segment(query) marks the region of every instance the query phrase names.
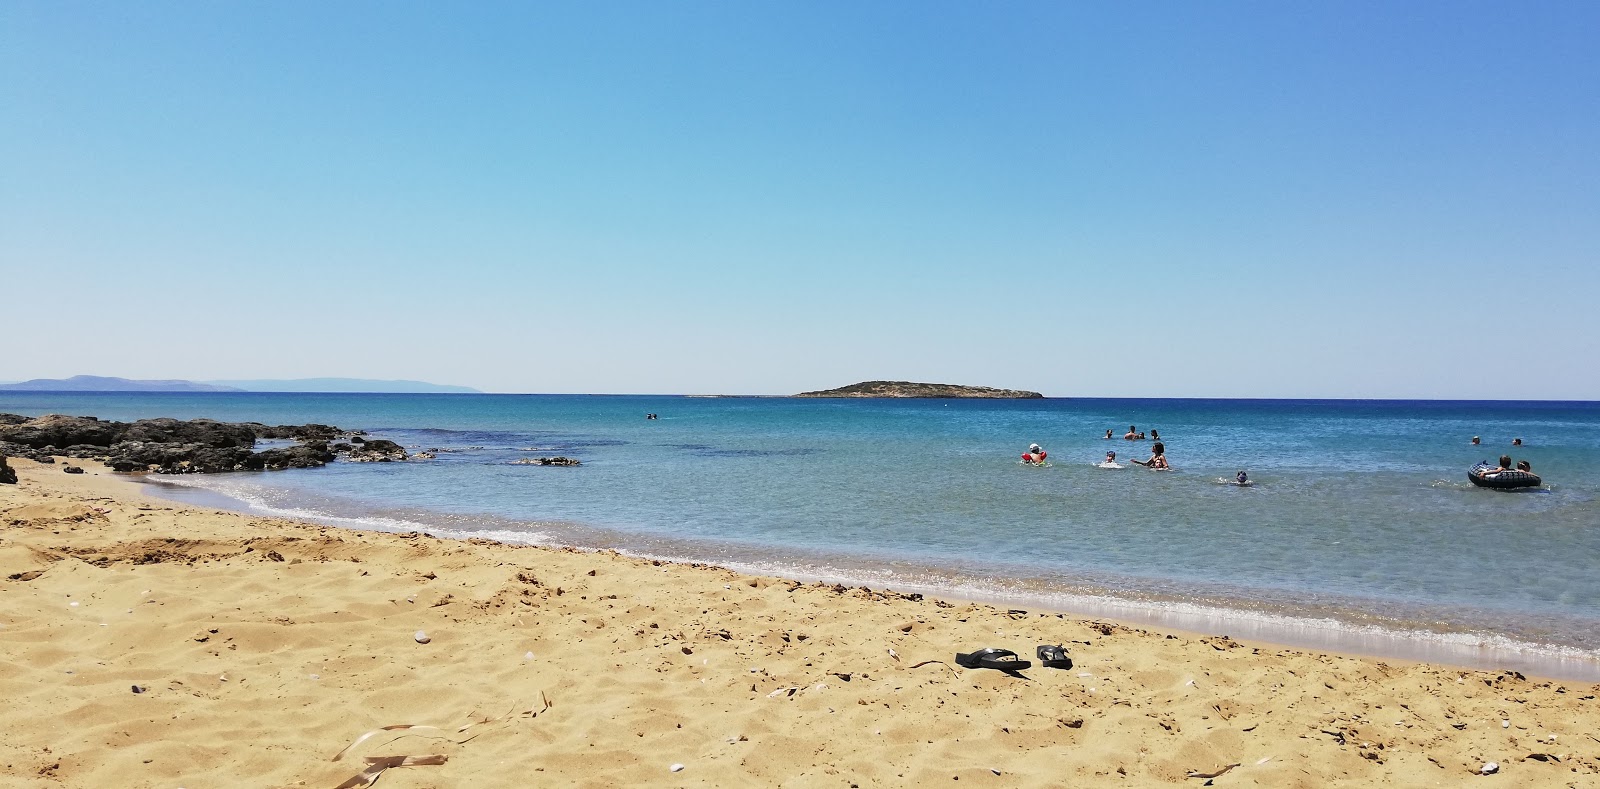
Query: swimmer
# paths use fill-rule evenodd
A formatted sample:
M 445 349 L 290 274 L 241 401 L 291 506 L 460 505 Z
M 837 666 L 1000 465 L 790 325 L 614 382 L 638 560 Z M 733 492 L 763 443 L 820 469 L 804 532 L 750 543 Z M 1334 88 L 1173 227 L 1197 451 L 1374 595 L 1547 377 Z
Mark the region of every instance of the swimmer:
M 1236 482 L 1240 485 L 1245 485 L 1249 484 L 1248 474 L 1244 470 L 1240 470 L 1236 476 Z
M 1150 432 L 1150 439 L 1156 441 L 1160 441 L 1159 431 L 1152 429 Z
M 1151 469 L 1171 469 L 1164 454 L 1164 445 L 1160 442 L 1155 442 L 1152 447 L 1152 455 L 1150 459 L 1145 461 L 1141 461 L 1136 459 L 1133 462 Z
M 1113 439 L 1113 429 L 1107 429 L 1104 439 Z
M 1522 438 L 1514 438 L 1512 444 L 1513 446 L 1517 446 L 1519 447 L 1523 445 Z
M 1029 446 L 1028 451 L 1022 454 L 1022 458 L 1023 462 L 1035 465 L 1042 465 L 1045 461 L 1047 454 L 1036 442 Z
M 1516 465 L 1516 470 L 1528 473 L 1532 473 L 1531 468 L 1531 464 L 1526 460 L 1519 460 Z
M 1479 436 L 1473 436 L 1470 442 L 1474 446 L 1482 444 Z
M 1136 430 L 1136 426 L 1130 425 L 1128 432 L 1124 434 L 1123 438 L 1126 440 L 1135 440 L 1139 437 Z
M 1105 458 L 1104 463 L 1112 464 L 1116 462 L 1116 453 L 1113 451 L 1108 451 Z

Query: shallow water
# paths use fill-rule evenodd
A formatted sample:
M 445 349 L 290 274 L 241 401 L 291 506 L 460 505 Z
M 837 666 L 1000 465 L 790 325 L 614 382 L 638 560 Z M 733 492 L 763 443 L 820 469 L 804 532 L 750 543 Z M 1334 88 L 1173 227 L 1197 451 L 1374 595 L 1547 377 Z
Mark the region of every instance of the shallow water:
M 819 400 L 624 396 L 160 394 L 62 395 L 3 393 L 0 413 L 87 413 L 118 420 L 163 415 L 286 423 L 320 422 L 367 430 L 410 447 L 452 449 L 432 461 L 402 464 L 340 464 L 313 470 L 162 479 L 180 495 L 226 494 L 231 504 L 360 526 L 618 549 L 775 573 L 1066 609 L 1270 641 L 1600 680 L 1600 403 L 1048 399 L 1036 401 Z M 1509 493 L 1477 489 L 1465 480 L 1470 464 L 1509 451 L 1547 480 L 1541 490 Z M 1109 448 L 1123 460 L 1148 457 L 1150 443 L 1101 439 L 1108 427 L 1120 436 L 1131 423 L 1161 431 L 1174 472 L 1096 468 Z M 517 457 L 578 456 L 579 469 L 509 465 Z M 1051 452 L 1047 468 L 1017 462 L 1030 441 Z M 1252 487 L 1225 484 L 1240 469 L 1249 470 Z

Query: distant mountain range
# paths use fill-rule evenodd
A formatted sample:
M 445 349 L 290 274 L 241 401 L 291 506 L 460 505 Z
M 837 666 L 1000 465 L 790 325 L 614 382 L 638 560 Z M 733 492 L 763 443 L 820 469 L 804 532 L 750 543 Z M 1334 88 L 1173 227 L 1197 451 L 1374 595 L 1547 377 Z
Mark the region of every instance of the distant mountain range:
M 358 393 L 482 393 L 470 387 L 433 384 L 419 381 L 330 378 L 239 380 L 196 382 L 185 380 L 136 380 L 114 377 L 80 375 L 65 379 L 35 379 L 18 383 L 0 384 L 0 391 L 155 392 L 335 392 Z
M 307 378 L 303 379 L 217 380 L 203 382 L 207 384 L 231 387 L 246 391 L 259 392 L 338 392 L 361 393 L 482 393 L 481 390 L 465 386 L 443 385 L 411 380 L 390 380 L 347 378 Z

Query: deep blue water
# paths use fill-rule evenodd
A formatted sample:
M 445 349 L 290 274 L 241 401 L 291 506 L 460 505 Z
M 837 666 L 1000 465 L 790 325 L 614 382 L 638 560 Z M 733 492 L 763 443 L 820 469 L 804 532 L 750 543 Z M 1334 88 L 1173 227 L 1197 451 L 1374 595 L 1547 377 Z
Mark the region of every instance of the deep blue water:
M 1315 401 L 1060 399 L 1026 401 L 697 398 L 666 396 L 0 393 L 0 412 L 82 414 L 122 420 L 158 416 L 286 423 L 320 422 L 361 429 L 415 448 L 454 449 L 435 460 L 402 464 L 336 464 L 324 469 L 179 478 L 181 497 L 197 486 L 244 506 L 361 526 L 602 547 L 810 578 L 828 578 L 1076 610 L 1288 642 L 1600 679 L 1600 404 L 1559 402 Z M 1466 468 L 1504 452 L 1529 461 L 1547 483 L 1538 491 L 1510 493 L 1476 489 L 1465 481 Z M 1148 456 L 1150 443 L 1101 438 L 1109 428 L 1119 437 L 1132 424 L 1160 431 L 1175 472 L 1094 468 L 1109 449 L 1123 458 Z M 509 465 L 513 459 L 558 454 L 579 457 L 579 469 Z M 1050 451 L 1051 466 L 1032 469 L 1016 462 L 1030 441 Z M 1221 484 L 1241 468 L 1249 471 L 1254 488 Z

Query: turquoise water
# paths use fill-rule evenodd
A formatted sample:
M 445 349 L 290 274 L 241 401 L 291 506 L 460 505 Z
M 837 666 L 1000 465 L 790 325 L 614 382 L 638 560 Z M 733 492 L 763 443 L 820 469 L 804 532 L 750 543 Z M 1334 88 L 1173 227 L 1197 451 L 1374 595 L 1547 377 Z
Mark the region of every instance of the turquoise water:
M 320 422 L 361 429 L 415 448 L 456 449 L 432 461 L 403 464 L 339 464 L 312 470 L 163 479 L 167 494 L 358 526 L 617 549 L 773 573 L 1069 610 L 1279 642 L 1600 680 L 1600 403 L 1529 402 L 1142 400 L 824 400 L 603 396 L 0 393 L 0 412 L 84 414 L 123 420 L 155 416 L 291 423 Z M 1504 453 L 1529 460 L 1547 482 L 1542 490 L 1510 493 L 1475 489 L 1464 478 L 1469 465 Z M 1095 469 L 1108 449 L 1127 457 L 1149 457 L 1149 443 L 1102 439 L 1107 428 L 1119 436 L 1132 424 L 1161 431 L 1174 472 Z M 579 457 L 579 469 L 509 465 L 515 458 L 558 454 Z M 1030 441 L 1049 450 L 1051 466 L 1032 469 L 1016 462 Z M 1245 489 L 1220 482 L 1246 468 L 1256 485 Z

